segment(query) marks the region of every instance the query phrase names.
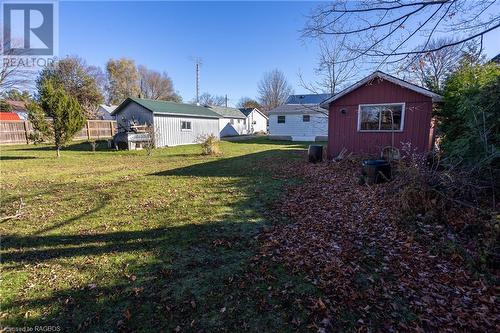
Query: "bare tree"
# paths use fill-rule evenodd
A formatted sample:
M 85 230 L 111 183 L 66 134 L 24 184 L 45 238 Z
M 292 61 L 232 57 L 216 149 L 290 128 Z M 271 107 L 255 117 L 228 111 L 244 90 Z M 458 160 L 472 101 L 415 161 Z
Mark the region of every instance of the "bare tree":
M 292 88 L 287 81 L 284 73 L 277 69 L 265 73 L 258 85 L 259 100 L 264 110 L 264 111 L 268 111 L 281 105 L 285 103 L 289 95 L 293 93 L 293 89 Z
M 237 105 L 238 107 L 243 108 L 253 108 L 262 109 L 262 107 L 259 102 L 249 97 L 242 97 L 239 101 Z
M 341 88 L 352 80 L 357 65 L 353 62 L 348 62 L 342 61 L 352 55 L 352 51 L 348 50 L 344 45 L 345 37 L 340 39 L 336 38 L 332 39 L 319 38 L 319 48 L 320 52 L 318 60 L 318 64 L 316 68 L 314 68 L 314 73 L 317 78 L 315 81 L 307 83 L 300 72 L 299 75 L 300 85 L 305 89 L 315 94 L 325 93 L 334 94 Z
M 35 76 L 35 72 L 24 65 L 16 55 L 20 55 L 13 50 L 17 46 L 23 46 L 20 41 L 12 40 L 2 40 L 2 60 L 3 62 L 0 69 L 0 93 L 4 93 L 12 89 L 21 89 L 31 88 L 33 84 L 33 77 Z
M 208 93 L 204 93 L 199 96 L 199 104 L 202 105 L 223 106 L 227 105 L 226 104 L 226 97 L 224 96 L 212 95 Z M 197 103 L 193 100 L 193 104 Z
M 444 82 L 448 75 L 454 71 L 459 65 L 464 56 L 469 56 L 480 59 L 480 50 L 478 44 L 474 41 L 470 41 L 464 43 L 451 46 L 436 51 L 423 54 L 419 54 L 406 60 L 399 65 L 399 71 L 402 75 L 406 79 L 434 91 L 438 92 L 442 90 Z M 441 45 L 454 44 L 454 39 L 445 37 L 429 41 L 429 47 L 438 49 Z
M 180 96 L 175 93 L 172 80 L 165 72 L 161 73 L 157 71 L 151 70 L 142 65 L 141 64 L 138 68 L 140 79 L 140 88 L 142 97 L 157 100 L 162 100 L 180 102 L 181 100 Z
M 400 61 L 416 55 L 431 53 L 475 39 L 482 41 L 484 35 L 500 27 L 500 9 L 497 0 L 474 1 L 466 0 L 382 0 L 354 1 L 336 0 L 331 3 L 319 6 L 310 17 L 304 31 L 304 36 L 313 38 L 333 36 L 341 37 L 346 36 L 350 42 L 350 49 L 355 53 L 344 61 L 359 61 L 364 57 L 368 57 L 379 64 L 387 64 Z M 459 37 L 446 43 L 438 45 L 430 45 L 431 39 L 451 33 Z M 415 49 L 413 45 L 421 45 L 420 49 Z
M 92 77 L 96 84 L 98 88 L 106 99 L 107 99 L 106 92 L 106 88 L 108 83 L 106 74 L 100 66 L 88 65 L 86 68 L 87 74 L 91 77 Z
M 147 139 L 145 143 L 144 147 L 147 153 L 147 156 L 151 156 L 153 152 L 153 151 L 157 146 L 157 145 L 159 138 L 159 132 L 152 124 L 148 124 L 145 128 L 145 132 L 147 135 Z

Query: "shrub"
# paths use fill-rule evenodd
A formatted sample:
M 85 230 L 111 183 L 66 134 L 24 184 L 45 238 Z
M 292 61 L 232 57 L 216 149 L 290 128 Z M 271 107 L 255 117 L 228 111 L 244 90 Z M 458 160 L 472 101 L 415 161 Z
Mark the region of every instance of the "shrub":
M 451 168 L 459 168 L 470 173 L 470 177 L 482 179 L 485 185 L 494 190 L 494 185 L 498 179 L 498 169 L 500 162 L 500 65 L 492 62 L 485 64 L 478 64 L 465 61 L 461 64 L 460 68 L 447 79 L 444 92 L 445 100 L 442 108 L 436 110 L 439 122 L 439 128 L 442 134 L 441 148 L 445 163 Z
M 217 156 L 222 154 L 220 147 L 220 141 L 216 136 L 211 134 L 212 135 L 208 135 L 202 136 L 197 140 L 202 143 L 201 144 L 202 150 L 202 155 L 204 155 Z
M 412 149 L 410 144 L 404 144 L 402 150 L 402 158 L 397 165 L 397 175 L 392 183 L 395 191 L 395 204 L 402 215 L 402 220 L 410 224 L 412 228 L 416 228 L 425 232 L 426 227 L 421 225 L 443 225 L 447 227 L 433 230 L 441 230 L 445 234 L 435 238 L 453 242 L 453 246 L 459 249 L 467 248 L 468 263 L 480 270 L 493 266 L 498 262 L 499 254 L 498 242 L 499 232 L 498 224 L 495 220 L 494 212 L 488 210 L 489 206 L 485 197 L 485 192 L 480 179 L 475 178 L 461 168 L 450 168 L 447 164 L 443 164 L 437 155 L 430 156 L 418 153 Z

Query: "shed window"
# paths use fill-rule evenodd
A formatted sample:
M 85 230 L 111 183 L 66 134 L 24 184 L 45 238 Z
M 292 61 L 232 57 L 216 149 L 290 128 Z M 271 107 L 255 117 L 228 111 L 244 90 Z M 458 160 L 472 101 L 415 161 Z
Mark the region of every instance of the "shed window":
M 310 122 L 310 115 L 303 115 L 303 122 Z
M 393 104 L 381 104 L 361 105 L 359 106 L 358 121 L 358 130 L 363 131 L 389 131 L 393 130 L 398 131 L 402 131 L 403 127 L 404 111 L 404 103 L 397 103 Z
M 278 116 L 277 119 L 277 123 L 285 123 L 285 116 Z
M 181 124 L 181 130 L 190 130 L 192 129 L 191 125 L 191 121 L 182 121 Z

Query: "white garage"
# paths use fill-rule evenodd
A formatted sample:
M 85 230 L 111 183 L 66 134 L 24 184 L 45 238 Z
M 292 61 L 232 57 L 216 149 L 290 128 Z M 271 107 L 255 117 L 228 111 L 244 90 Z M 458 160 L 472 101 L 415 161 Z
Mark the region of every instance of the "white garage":
M 219 138 L 219 122 L 220 116 L 209 108 L 188 104 L 137 98 L 128 98 L 114 110 L 112 114 L 116 119 L 118 128 L 118 132 L 131 132 L 134 124 L 140 124 L 153 125 L 155 133 L 155 142 L 157 147 L 172 146 L 197 143 L 202 136 L 213 135 Z

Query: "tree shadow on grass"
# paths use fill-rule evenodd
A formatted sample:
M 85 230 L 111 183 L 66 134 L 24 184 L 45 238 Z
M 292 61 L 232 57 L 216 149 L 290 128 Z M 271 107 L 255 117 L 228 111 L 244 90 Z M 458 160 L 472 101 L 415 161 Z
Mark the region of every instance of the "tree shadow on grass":
M 273 166 L 277 166 L 281 163 L 291 160 L 305 159 L 303 150 L 269 150 L 261 152 L 233 157 L 224 158 L 180 168 L 151 174 L 155 176 L 184 176 L 207 177 L 246 177 L 249 179 L 256 177 L 270 176 Z
M 61 288 L 50 288 L 51 292 L 38 293 L 34 296 L 9 299 L 2 307 L 7 313 L 3 326 L 57 325 L 64 331 L 87 331 L 98 332 L 121 331 L 171 331 L 178 328 L 184 331 L 244 331 L 263 332 L 307 330 L 308 316 L 305 299 L 318 295 L 316 288 L 299 277 L 291 275 L 272 261 L 253 260 L 258 251 L 258 244 L 255 238 L 262 229 L 272 223 L 266 214 L 266 204 L 277 198 L 286 179 L 273 178 L 272 165 L 285 163 L 285 158 L 303 159 L 303 154 L 286 151 L 267 151 L 243 156 L 220 159 L 151 175 L 161 177 L 233 177 L 232 184 L 246 194 L 226 205 L 229 211 L 223 218 L 178 226 L 157 227 L 148 229 L 86 234 L 32 235 L 9 235 L 2 239 L 2 261 L 8 273 L 9 267 L 28 266 L 60 275 L 65 268 L 83 270 L 93 278 Z M 125 258 L 109 272 L 99 266 L 103 257 L 113 262 L 114 258 Z M 42 317 L 32 318 L 23 314 L 27 312 L 44 312 Z M 225 185 L 216 185 L 215 193 L 226 190 Z M 85 219 L 84 214 L 69 220 Z M 159 213 L 166 207 L 157 207 Z
M 92 151 L 90 143 L 87 141 L 78 141 L 80 142 L 75 142 L 67 145 L 62 148 L 62 152 L 67 151 L 86 151 L 90 152 Z M 53 145 L 45 144 L 40 145 L 31 145 L 27 147 L 22 147 L 12 150 L 19 151 L 56 151 L 56 147 Z M 115 151 L 115 149 L 109 148 L 106 140 L 101 140 L 97 142 L 96 151 Z
M 0 161 L 15 160 L 24 160 L 31 159 L 35 159 L 38 157 L 32 156 L 10 156 L 0 155 Z

